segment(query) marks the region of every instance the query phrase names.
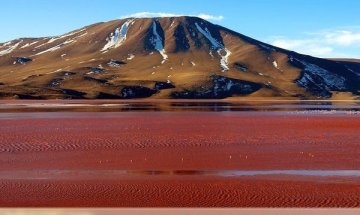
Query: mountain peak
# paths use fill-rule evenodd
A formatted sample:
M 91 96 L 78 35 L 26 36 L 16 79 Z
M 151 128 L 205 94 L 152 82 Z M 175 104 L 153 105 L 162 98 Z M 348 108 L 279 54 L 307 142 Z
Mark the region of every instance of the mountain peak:
M 143 97 L 162 98 L 224 98 L 234 96 L 242 96 L 268 98 L 330 98 L 337 95 L 352 97 L 358 96 L 360 89 L 360 72 L 359 63 L 321 59 L 302 55 L 266 44 L 209 22 L 198 17 L 186 16 L 175 17 L 127 18 L 91 25 L 56 37 L 36 38 L 24 38 L 0 44 L 0 96 L 9 97 L 16 95 L 21 98 L 139 98 Z

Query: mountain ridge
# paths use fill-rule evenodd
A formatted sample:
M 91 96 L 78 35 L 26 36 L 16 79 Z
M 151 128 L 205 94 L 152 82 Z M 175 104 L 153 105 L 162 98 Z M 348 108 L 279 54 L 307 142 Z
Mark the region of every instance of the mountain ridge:
M 95 23 L 59 36 L 36 38 L 21 38 L 0 44 L 0 98 L 58 99 L 69 98 L 75 99 L 114 98 L 120 99 L 149 98 L 221 99 L 230 97 L 296 99 L 321 99 L 342 98 L 358 99 L 360 92 L 360 63 L 354 61 L 321 59 L 275 47 L 226 28 L 196 17 L 181 17 L 153 18 L 131 18 Z

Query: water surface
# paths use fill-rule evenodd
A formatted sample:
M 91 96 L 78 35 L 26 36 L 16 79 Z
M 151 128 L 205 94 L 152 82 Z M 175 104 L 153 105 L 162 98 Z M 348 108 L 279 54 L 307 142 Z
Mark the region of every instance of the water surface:
M 165 111 L 169 112 L 178 111 L 187 111 L 185 112 L 198 111 L 230 112 L 234 111 L 239 112 L 251 112 L 255 111 L 266 112 L 286 112 L 300 114 L 304 113 L 327 114 L 341 113 L 350 114 L 360 114 L 360 101 L 337 102 L 321 101 L 237 101 L 215 100 L 167 100 L 152 101 L 138 100 L 60 100 L 38 101 L 30 101 L 22 100 L 20 101 L 0 101 L 0 112 L 86 112 L 154 112 Z

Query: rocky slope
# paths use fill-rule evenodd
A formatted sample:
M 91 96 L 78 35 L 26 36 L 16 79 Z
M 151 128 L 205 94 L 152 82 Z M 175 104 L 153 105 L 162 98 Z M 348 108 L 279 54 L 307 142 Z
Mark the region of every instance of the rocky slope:
M 0 44 L 0 98 L 44 99 L 61 98 L 79 99 L 84 98 L 117 98 L 121 99 L 142 98 L 162 98 L 219 99 L 231 97 L 242 97 L 252 99 L 327 99 L 331 98 L 350 99 L 357 99 L 360 94 L 360 63 L 355 61 L 321 59 L 303 55 L 266 44 L 196 17 L 178 17 L 174 18 L 150 18 L 138 19 L 132 18 L 91 25 L 60 36 L 41 38 L 23 38 Z

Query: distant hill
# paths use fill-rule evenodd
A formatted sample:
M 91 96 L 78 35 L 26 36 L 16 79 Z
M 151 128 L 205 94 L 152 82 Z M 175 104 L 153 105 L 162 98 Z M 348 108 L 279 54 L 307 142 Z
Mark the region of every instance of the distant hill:
M 272 46 L 196 17 L 173 17 L 171 18 L 130 18 L 91 25 L 60 36 L 41 38 L 23 38 L 0 44 L 0 98 L 39 99 L 69 98 L 74 99 L 106 99 L 159 98 L 219 99 L 231 97 L 239 97 L 263 99 L 317 99 L 346 98 L 357 99 L 360 94 L 360 60 L 333 60 L 317 58 L 300 54 Z

